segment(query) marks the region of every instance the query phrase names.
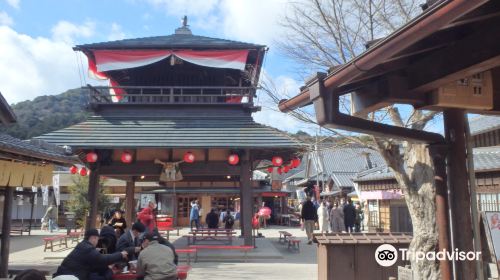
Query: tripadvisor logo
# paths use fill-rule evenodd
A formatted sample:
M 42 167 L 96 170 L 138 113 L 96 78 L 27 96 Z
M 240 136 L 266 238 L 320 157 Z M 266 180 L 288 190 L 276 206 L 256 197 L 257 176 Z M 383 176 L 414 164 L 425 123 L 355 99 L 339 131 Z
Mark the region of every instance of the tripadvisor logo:
M 427 260 L 430 261 L 442 260 L 459 261 L 468 261 L 479 260 L 481 257 L 481 252 L 476 252 L 470 251 L 468 252 L 460 251 L 456 249 L 452 251 L 441 251 L 421 252 L 419 251 L 415 252 L 411 252 L 405 248 L 401 248 L 397 249 L 393 246 L 389 244 L 382 244 L 376 249 L 375 254 L 375 259 L 378 264 L 382 266 L 387 267 L 394 265 L 398 259 L 398 250 L 402 261 L 408 261 L 413 258 L 418 262 L 419 261 Z

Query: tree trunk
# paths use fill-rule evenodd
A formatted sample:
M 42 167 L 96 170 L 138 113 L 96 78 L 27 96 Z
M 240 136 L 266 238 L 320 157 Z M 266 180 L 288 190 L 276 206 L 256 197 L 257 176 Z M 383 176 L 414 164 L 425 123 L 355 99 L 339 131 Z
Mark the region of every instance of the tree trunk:
M 432 159 L 429 153 L 428 146 L 424 144 L 417 144 L 405 143 L 404 157 L 401 155 L 399 145 L 388 144 L 387 142 L 377 141 L 381 153 L 394 173 L 397 181 L 400 186 L 405 198 L 413 224 L 413 238 L 408 251 L 411 264 L 415 280 L 440 279 L 439 263 L 435 261 L 429 261 L 425 260 L 417 261 L 415 258 L 415 252 L 420 252 L 424 253 L 437 251 L 438 235 L 438 231 L 436 223 L 436 214 L 434 174 L 434 169 Z

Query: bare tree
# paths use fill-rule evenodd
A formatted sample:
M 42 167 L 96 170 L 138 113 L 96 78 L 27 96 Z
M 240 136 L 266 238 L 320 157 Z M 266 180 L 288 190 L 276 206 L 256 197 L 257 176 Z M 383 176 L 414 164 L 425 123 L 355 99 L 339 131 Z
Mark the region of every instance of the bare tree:
M 419 5 L 422 1 L 410 0 L 301 0 L 290 4 L 287 13 L 282 22 L 285 33 L 278 43 L 280 49 L 307 71 L 324 70 L 347 62 L 365 50 L 365 44 L 377 38 L 384 37 L 414 17 L 420 10 Z M 392 170 L 405 198 L 413 224 L 414 235 L 409 252 L 419 251 L 423 252 L 436 251 L 437 247 L 438 235 L 435 215 L 436 211 L 435 198 L 434 167 L 427 145 L 376 137 L 370 141 L 382 155 L 388 165 Z M 380 116 L 388 117 L 394 125 L 422 130 L 438 113 L 414 110 L 406 119 L 401 115 L 397 107 L 391 106 L 382 112 L 374 113 L 368 117 L 380 121 Z M 410 260 L 416 279 L 440 279 L 439 265 L 435 262 Z M 290 113 L 299 119 L 304 120 L 305 110 Z

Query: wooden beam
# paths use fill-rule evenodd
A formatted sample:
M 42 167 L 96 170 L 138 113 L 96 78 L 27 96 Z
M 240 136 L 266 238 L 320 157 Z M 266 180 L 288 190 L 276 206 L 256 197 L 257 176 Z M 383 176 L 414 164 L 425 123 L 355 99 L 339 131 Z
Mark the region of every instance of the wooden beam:
M 126 181 L 126 195 L 125 200 L 126 198 L 125 205 L 125 217 L 129 230 L 131 227 L 135 220 L 135 201 L 134 197 L 135 187 L 135 183 L 134 179 L 132 179 Z
M 12 206 L 14 191 L 14 187 L 6 187 L 4 199 L 3 219 L 2 228 L 1 248 L 0 255 L 0 278 L 8 278 L 8 268 L 10 245 L 10 234 L 11 226 Z
M 240 166 L 234 166 L 230 165 L 225 161 L 213 161 L 208 163 L 200 162 L 195 162 L 190 164 L 186 163 L 182 163 L 180 166 L 182 174 L 186 176 L 228 176 L 226 175 L 235 176 L 240 174 Z M 138 162 L 130 164 L 126 164 L 119 162 L 114 162 L 109 165 L 104 165 L 100 167 L 100 174 L 104 176 L 117 176 L 121 175 L 136 176 L 146 175 L 144 176 L 158 176 L 162 170 L 162 166 L 158 164 L 154 164 L 153 162 Z
M 447 47 L 434 52 L 416 61 L 406 69 L 410 93 L 425 93 L 445 84 L 455 81 L 466 76 L 470 76 L 477 73 L 496 67 L 500 65 L 500 33 L 494 28 L 490 26 L 498 26 L 500 21 L 495 19 L 491 21 L 486 21 L 484 25 L 479 26 L 472 34 Z
M 473 231 L 472 226 L 470 194 L 468 183 L 466 157 L 465 123 L 466 119 L 464 111 L 460 109 L 448 109 L 444 111 L 444 119 L 446 139 L 449 146 L 448 161 L 448 182 L 450 199 L 452 234 L 452 251 L 456 249 L 460 251 L 469 252 L 474 250 L 473 243 Z M 456 279 L 460 280 L 475 279 L 476 275 L 475 270 L 475 261 L 456 261 Z
M 89 176 L 88 197 L 90 204 L 89 216 L 87 217 L 85 229 L 90 229 L 95 228 L 96 219 L 98 211 L 98 206 L 99 184 L 99 175 L 100 177 L 99 171 L 100 171 L 98 166 L 91 166 L 91 171 Z

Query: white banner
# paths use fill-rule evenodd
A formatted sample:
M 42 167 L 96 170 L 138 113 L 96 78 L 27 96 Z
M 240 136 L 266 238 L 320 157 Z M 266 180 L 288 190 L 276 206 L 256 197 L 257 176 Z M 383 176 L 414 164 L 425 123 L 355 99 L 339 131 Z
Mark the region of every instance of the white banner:
M 33 200 L 33 204 L 36 205 L 37 205 L 37 191 L 38 191 L 36 186 L 32 186 L 32 192 L 34 193 Z
M 49 189 L 48 186 L 42 186 L 42 196 L 43 200 L 42 205 L 44 206 L 48 206 L 49 193 Z
M 57 175 L 53 175 L 53 188 L 56 201 L 56 205 L 59 206 L 60 204 L 60 179 L 59 174 L 55 174 Z

